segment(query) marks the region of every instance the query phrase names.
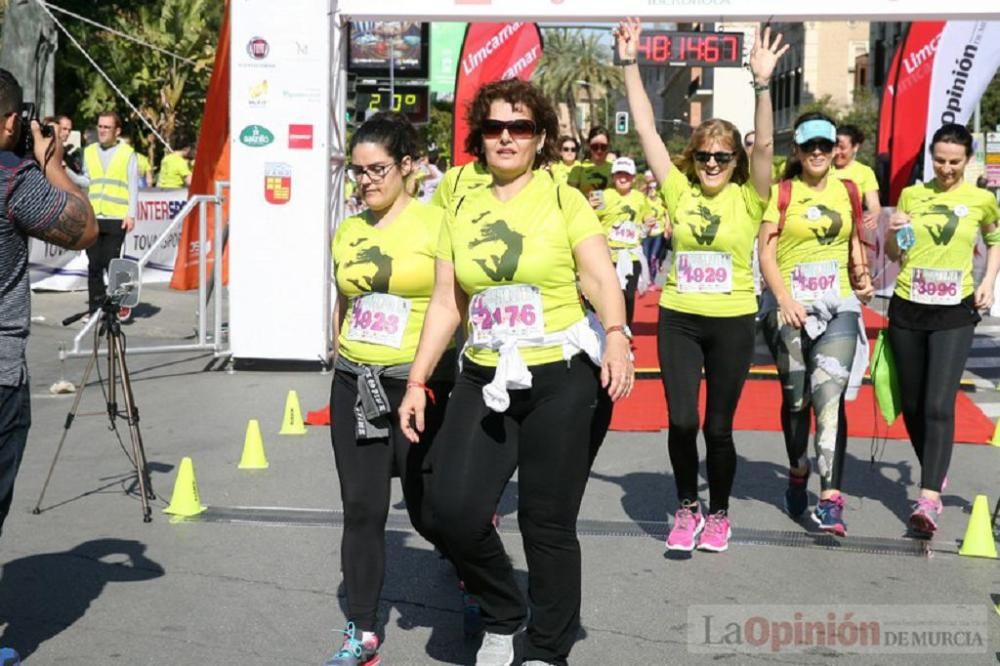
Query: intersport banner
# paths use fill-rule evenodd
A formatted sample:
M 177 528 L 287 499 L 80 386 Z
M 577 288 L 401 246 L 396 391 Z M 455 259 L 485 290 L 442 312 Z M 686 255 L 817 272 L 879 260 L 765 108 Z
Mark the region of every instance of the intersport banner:
M 455 93 L 453 132 L 453 165 L 463 165 L 475 159 L 463 149 L 468 130 L 466 119 L 467 108 L 481 85 L 498 80 L 517 78 L 528 81 L 535 70 L 542 53 L 542 39 L 537 24 L 524 22 L 508 23 L 472 23 L 467 27 L 458 69 Z
M 903 188 L 912 182 L 913 171 L 919 157 L 927 127 L 928 113 L 928 99 L 935 53 L 940 41 L 945 22 L 937 21 L 912 22 L 894 60 L 899 62 L 893 76 L 887 81 L 886 92 L 888 99 L 883 98 L 882 114 L 890 114 L 888 122 L 880 121 L 880 130 L 885 134 L 879 138 L 879 151 L 890 154 L 889 175 L 889 203 L 894 206 Z
M 1000 21 L 949 21 L 943 29 L 934 59 L 933 70 L 929 92 L 925 145 L 930 147 L 933 134 L 942 124 L 949 123 L 965 124 L 971 116 L 977 103 L 1000 67 Z M 930 159 L 925 159 L 923 177 L 925 181 L 933 178 L 933 166 Z

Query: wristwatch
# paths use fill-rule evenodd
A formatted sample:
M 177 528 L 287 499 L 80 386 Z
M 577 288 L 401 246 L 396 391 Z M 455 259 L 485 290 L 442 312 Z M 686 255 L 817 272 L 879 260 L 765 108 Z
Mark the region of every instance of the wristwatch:
M 633 335 L 631 329 L 626 325 L 613 325 L 605 329 L 605 335 L 615 332 L 620 332 L 625 336 L 627 340 L 631 342 L 633 339 Z

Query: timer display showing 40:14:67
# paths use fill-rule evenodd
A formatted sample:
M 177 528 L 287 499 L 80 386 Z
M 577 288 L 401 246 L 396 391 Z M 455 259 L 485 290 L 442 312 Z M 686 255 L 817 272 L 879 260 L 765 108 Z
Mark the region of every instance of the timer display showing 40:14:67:
M 638 64 L 659 64 L 674 63 L 696 65 L 742 67 L 743 55 L 743 33 L 716 33 L 649 31 L 641 35 L 637 47 Z

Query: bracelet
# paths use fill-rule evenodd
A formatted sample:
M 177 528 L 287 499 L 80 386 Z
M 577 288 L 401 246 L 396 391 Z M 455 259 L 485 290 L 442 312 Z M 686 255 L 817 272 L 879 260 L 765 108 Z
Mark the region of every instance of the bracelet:
M 770 90 L 769 82 L 765 83 L 759 83 L 754 80 L 751 80 L 750 84 L 753 89 L 755 94 L 759 95 Z
M 407 381 L 406 386 L 408 388 L 418 388 L 424 391 L 428 396 L 432 404 L 436 406 L 436 400 L 435 395 L 432 389 L 426 385 L 426 384 L 414 381 Z
M 631 58 L 619 59 L 618 65 L 623 67 L 637 64 L 637 59 L 634 57 Z

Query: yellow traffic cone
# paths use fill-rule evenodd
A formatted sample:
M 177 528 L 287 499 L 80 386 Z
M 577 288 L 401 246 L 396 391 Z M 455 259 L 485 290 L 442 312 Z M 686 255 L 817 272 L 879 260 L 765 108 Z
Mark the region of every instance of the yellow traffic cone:
M 281 435 L 301 435 L 307 432 L 303 419 L 299 401 L 296 390 L 290 390 L 287 396 L 282 426 L 280 432 Z
M 204 511 L 206 507 L 201 505 L 192 461 L 190 457 L 184 457 L 181 461 L 175 482 L 173 492 L 169 506 L 162 511 L 165 513 L 185 517 L 194 516 Z
M 976 495 L 971 514 L 959 554 L 965 556 L 980 557 L 997 559 L 997 552 L 992 527 L 988 504 L 987 495 Z
M 248 423 L 242 455 L 238 467 L 240 469 L 266 469 L 270 466 L 265 454 L 259 423 L 257 419 L 251 419 Z
M 993 435 L 989 442 L 990 445 L 996 447 L 1000 447 L 1000 421 L 998 421 L 995 427 Z

